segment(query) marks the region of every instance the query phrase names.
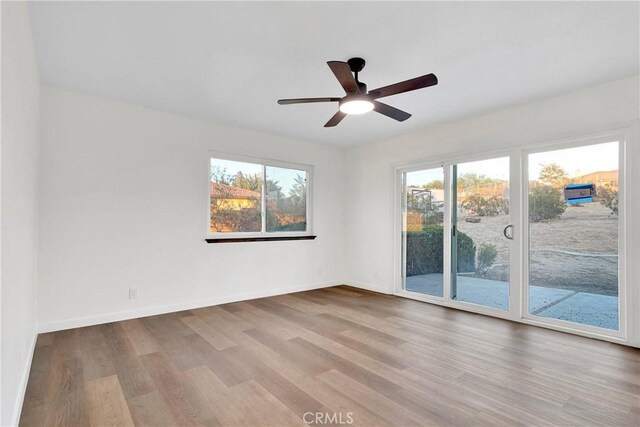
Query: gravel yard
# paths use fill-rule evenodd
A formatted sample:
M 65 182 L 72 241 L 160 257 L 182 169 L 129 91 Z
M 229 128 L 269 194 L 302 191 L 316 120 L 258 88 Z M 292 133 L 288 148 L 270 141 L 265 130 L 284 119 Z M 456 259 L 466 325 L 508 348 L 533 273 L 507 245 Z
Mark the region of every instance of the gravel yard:
M 618 289 L 618 235 L 618 217 L 610 215 L 610 210 L 595 202 L 577 206 L 569 206 L 560 219 L 535 223 L 530 225 L 530 285 L 558 288 L 604 295 L 617 295 Z M 501 215 L 493 217 L 482 217 L 479 223 L 466 223 L 463 216 L 459 221 L 459 230 L 469 235 L 478 247 L 483 243 L 496 245 L 498 256 L 492 269 L 483 277 L 495 280 L 508 280 L 508 241 L 502 234 L 503 228 L 510 223 L 507 215 Z

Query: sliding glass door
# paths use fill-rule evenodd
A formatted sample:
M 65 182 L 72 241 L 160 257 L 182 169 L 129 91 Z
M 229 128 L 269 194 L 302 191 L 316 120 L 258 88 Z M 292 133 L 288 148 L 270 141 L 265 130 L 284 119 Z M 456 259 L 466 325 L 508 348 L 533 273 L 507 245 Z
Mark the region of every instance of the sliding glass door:
M 615 142 L 580 146 L 563 149 L 533 153 L 528 155 L 528 226 L 529 230 L 528 259 L 528 314 L 542 318 L 555 319 L 613 330 L 619 330 L 619 217 L 619 143 Z
M 511 241 L 513 234 L 509 211 L 509 157 L 491 159 L 455 164 L 451 166 L 452 208 L 451 212 L 452 234 L 452 252 L 451 299 L 505 310 L 509 310 L 509 260 Z
M 510 256 L 513 234 L 510 218 L 509 199 L 510 156 L 461 163 L 445 164 L 439 167 L 408 171 L 402 175 L 403 189 L 403 266 L 403 289 L 413 293 L 487 307 L 491 309 L 509 310 L 510 282 Z
M 409 291 L 443 298 L 444 278 L 444 212 L 445 208 L 444 171 L 443 167 L 438 167 L 404 173 L 403 221 L 404 261 L 403 265 L 404 273 L 404 288 Z
M 623 215 L 622 138 L 602 139 L 568 143 L 537 150 L 512 150 L 509 155 L 445 160 L 437 166 L 399 170 L 402 185 L 401 294 L 449 306 L 513 319 L 603 335 L 620 336 L 624 333 L 624 292 L 619 271 L 624 255 L 618 248 L 624 248 Z

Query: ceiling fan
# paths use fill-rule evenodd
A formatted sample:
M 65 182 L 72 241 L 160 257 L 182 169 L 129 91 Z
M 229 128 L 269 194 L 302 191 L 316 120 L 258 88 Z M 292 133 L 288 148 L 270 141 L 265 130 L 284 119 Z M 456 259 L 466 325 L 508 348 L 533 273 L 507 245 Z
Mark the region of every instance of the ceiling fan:
M 327 61 L 328 65 L 346 92 L 346 96 L 342 97 L 283 99 L 278 100 L 278 104 L 282 105 L 325 102 L 338 102 L 339 110 L 323 127 L 335 127 L 347 114 L 363 114 L 372 110 L 401 122 L 410 118 L 411 114 L 386 104 L 377 101 L 377 99 L 432 86 L 438 83 L 437 77 L 433 74 L 429 74 L 372 90 L 367 92 L 367 86 L 358 80 L 358 73 L 365 67 L 365 60 L 361 58 L 350 58 L 347 62 L 337 61 Z

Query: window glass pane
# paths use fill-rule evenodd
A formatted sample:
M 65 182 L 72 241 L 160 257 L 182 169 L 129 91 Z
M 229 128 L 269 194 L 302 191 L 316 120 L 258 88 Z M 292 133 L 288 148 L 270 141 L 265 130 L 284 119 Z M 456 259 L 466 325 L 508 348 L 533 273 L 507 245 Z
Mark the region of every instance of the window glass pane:
M 452 223 L 456 228 L 456 232 L 452 235 L 452 263 L 457 266 L 451 279 L 451 298 L 458 300 L 505 310 L 509 310 L 509 273 L 510 241 L 504 234 L 510 223 L 509 208 L 509 183 L 510 161 L 509 157 L 498 158 L 457 164 L 452 171 L 453 202 Z
M 266 232 L 278 232 L 295 231 L 304 232 L 307 228 L 307 208 L 306 204 L 307 184 L 307 172 L 303 170 L 266 166 L 266 183 L 267 187 L 266 196 Z
M 247 232 L 262 232 L 262 194 L 262 165 L 258 164 L 218 159 L 211 159 L 210 180 L 210 233 Z
M 444 217 L 444 172 L 442 167 L 438 168 L 405 173 L 404 228 L 403 232 L 404 242 L 405 276 L 405 290 L 443 297 L 443 275 L 444 233 L 443 229 Z
M 528 159 L 529 184 L 529 313 L 537 316 L 562 320 L 614 330 L 619 330 L 618 283 L 618 167 L 618 141 L 531 154 Z

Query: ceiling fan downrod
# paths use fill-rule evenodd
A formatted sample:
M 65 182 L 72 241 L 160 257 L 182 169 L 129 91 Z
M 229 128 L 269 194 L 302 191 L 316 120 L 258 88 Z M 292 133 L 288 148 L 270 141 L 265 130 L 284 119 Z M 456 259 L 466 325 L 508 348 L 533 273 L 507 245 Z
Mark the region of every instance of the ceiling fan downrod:
M 357 57 L 353 57 L 355 58 L 350 58 L 347 62 L 351 71 L 354 73 L 355 80 L 358 85 L 360 92 L 365 94 L 367 93 L 366 88 L 366 84 L 360 82 L 358 76 L 360 71 L 362 71 L 366 64 L 366 62 L 363 58 Z

